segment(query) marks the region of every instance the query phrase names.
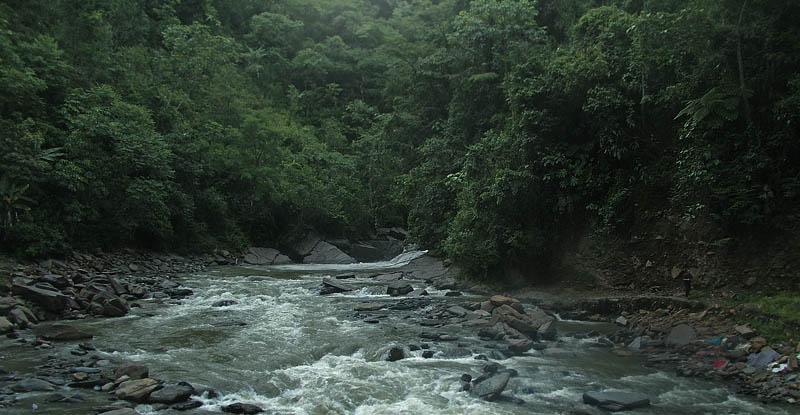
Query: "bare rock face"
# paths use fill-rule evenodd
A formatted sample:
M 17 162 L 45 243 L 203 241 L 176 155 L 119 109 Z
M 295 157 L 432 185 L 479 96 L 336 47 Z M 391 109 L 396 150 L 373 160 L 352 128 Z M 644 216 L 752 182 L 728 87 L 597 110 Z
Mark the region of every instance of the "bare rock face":
M 244 258 L 244 262 L 249 264 L 256 265 L 268 265 L 272 264 L 275 259 L 280 253 L 278 250 L 270 248 L 252 247 L 248 249 L 248 252 Z
M 348 264 L 355 263 L 356 260 L 328 242 L 323 241 L 319 241 L 308 255 L 303 258 L 303 263 L 310 264 Z

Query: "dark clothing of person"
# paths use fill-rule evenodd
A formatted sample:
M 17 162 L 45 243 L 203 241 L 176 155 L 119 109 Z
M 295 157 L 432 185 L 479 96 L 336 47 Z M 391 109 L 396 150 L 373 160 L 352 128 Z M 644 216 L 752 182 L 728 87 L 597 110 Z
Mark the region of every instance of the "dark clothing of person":
M 692 278 L 692 274 L 688 271 L 683 270 L 679 276 L 683 279 L 685 292 L 686 297 L 688 298 L 690 293 L 691 287 Z

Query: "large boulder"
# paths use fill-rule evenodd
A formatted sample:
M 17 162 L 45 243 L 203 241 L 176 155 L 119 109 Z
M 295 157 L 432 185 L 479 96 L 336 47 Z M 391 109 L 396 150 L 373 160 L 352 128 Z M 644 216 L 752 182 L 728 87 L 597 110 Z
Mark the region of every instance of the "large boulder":
M 693 328 L 685 324 L 679 324 L 671 329 L 665 340 L 665 344 L 668 346 L 675 346 L 680 347 L 695 341 L 698 337 L 698 332 Z
M 280 253 L 278 250 L 269 248 L 252 247 L 248 249 L 248 253 L 244 257 L 244 262 L 249 264 L 256 265 L 271 265 L 275 259 Z
M 303 258 L 303 263 L 310 264 L 347 264 L 356 263 L 355 259 L 346 254 L 338 248 L 331 244 L 324 241 L 319 241 L 308 255 Z
M 488 401 L 492 401 L 498 399 L 510 380 L 511 376 L 510 372 L 504 371 L 505 372 L 500 372 L 477 383 L 473 383 L 472 392 L 480 398 Z
M 583 394 L 583 402 L 590 405 L 597 406 L 603 409 L 611 411 L 620 411 L 649 406 L 651 401 L 646 397 L 640 394 L 627 392 L 587 392 Z
M 316 246 L 321 240 L 316 234 L 310 232 L 304 239 L 299 242 L 293 247 L 295 252 L 300 256 L 304 257 L 310 254 Z
M 13 293 L 37 304 L 45 310 L 54 313 L 59 314 L 69 309 L 69 297 L 57 291 L 30 286 L 16 281 L 12 287 Z
M 401 242 L 395 239 L 388 238 L 384 240 L 379 239 L 375 240 L 360 241 L 349 246 L 345 251 L 359 262 L 375 262 L 389 260 L 403 253 L 403 246 Z
M 158 380 L 148 378 L 141 379 L 129 380 L 121 383 L 115 392 L 115 396 L 119 399 L 127 400 L 137 402 L 142 402 L 146 400 L 152 392 L 156 390 L 159 386 Z

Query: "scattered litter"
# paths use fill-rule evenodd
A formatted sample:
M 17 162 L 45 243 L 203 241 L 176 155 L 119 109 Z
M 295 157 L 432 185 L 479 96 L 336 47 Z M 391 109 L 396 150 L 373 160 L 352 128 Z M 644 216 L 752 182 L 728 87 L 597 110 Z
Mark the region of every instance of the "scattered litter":
M 715 368 L 719 369 L 727 365 L 728 363 L 728 361 L 724 360 L 717 360 L 719 361 L 715 361 L 713 364 Z
M 724 336 L 720 336 L 715 338 L 709 339 L 708 338 L 707 343 L 714 345 L 716 345 L 721 344 L 722 340 L 723 340 Z
M 774 373 L 779 373 L 787 369 L 789 365 L 785 364 L 781 364 L 771 370 Z

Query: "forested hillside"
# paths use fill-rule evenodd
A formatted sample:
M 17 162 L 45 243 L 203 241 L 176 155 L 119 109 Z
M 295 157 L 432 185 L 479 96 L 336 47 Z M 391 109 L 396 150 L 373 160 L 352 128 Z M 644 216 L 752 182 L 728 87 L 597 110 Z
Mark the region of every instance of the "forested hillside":
M 786 0 L 4 0 L 0 4 L 0 190 L 2 197 L 2 247 L 11 254 L 33 256 L 58 254 L 72 249 L 138 247 L 188 251 L 290 243 L 312 228 L 328 236 L 357 238 L 385 226 L 405 226 L 420 246 L 440 250 L 475 275 L 496 275 L 496 270 L 549 265 L 564 238 L 574 231 L 626 236 L 632 228 L 670 216 L 722 238 L 744 234 L 777 235 L 797 230 L 800 201 L 800 2 Z

